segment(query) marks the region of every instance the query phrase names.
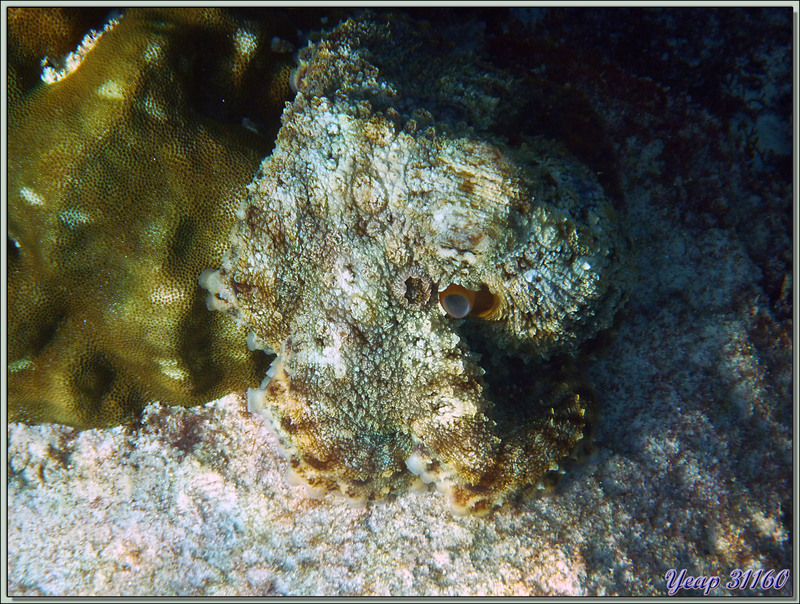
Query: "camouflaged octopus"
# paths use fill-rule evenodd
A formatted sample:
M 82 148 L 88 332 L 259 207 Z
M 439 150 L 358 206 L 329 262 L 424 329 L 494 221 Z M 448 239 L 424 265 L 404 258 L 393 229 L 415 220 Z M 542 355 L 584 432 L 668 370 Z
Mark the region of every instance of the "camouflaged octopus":
M 618 244 L 612 207 L 591 171 L 552 142 L 534 138 L 515 149 L 452 123 L 420 127 L 414 116 L 434 115 L 403 99 L 402 78 L 383 74 L 378 49 L 402 41 L 398 26 L 349 21 L 303 53 L 296 75 L 297 96 L 285 110 L 277 143 L 250 186 L 221 269 L 204 271 L 200 283 L 210 291 L 209 307 L 227 312 L 250 330 L 249 346 L 278 354 L 260 388 L 248 390 L 248 409 L 268 419 L 289 459 L 290 473 L 317 494 L 336 491 L 356 500 L 376 500 L 413 483 L 435 483 L 456 511 L 485 512 L 528 485 L 537 485 L 582 439 L 592 408 L 592 395 L 572 381 L 558 360 L 609 324 L 622 295 L 616 283 Z

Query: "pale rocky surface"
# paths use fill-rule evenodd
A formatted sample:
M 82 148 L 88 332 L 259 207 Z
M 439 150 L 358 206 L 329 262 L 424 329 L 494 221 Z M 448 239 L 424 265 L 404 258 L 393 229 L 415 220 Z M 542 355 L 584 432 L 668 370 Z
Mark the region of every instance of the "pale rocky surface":
M 150 405 L 137 432 L 123 428 L 79 432 L 62 426 L 8 426 L 8 591 L 18 595 L 666 595 L 665 572 L 685 568 L 689 575 L 719 575 L 722 583 L 710 595 L 792 595 L 791 579 L 780 589 L 725 589 L 734 569 L 780 569 L 792 567 L 792 411 L 791 320 L 780 307 L 794 301 L 790 274 L 774 295 L 774 260 L 786 251 L 792 233 L 780 226 L 789 190 L 771 175 L 755 188 L 759 168 L 736 149 L 743 133 L 726 130 L 692 102 L 673 97 L 662 115 L 635 112 L 623 99 L 607 99 L 601 106 L 617 150 L 628 209 L 626 231 L 636 252 L 638 275 L 612 337 L 588 366 L 601 409 L 592 456 L 566 472 L 554 490 L 536 499 L 514 503 L 487 517 L 453 517 L 440 494 L 411 492 L 359 509 L 340 499 L 308 500 L 303 487 L 287 487 L 282 477 L 286 467 L 273 436 L 237 394 L 191 410 Z M 675 159 L 664 150 L 676 137 L 677 122 L 694 145 L 686 151 L 681 182 L 672 177 Z
M 489 521 L 469 517 L 453 518 L 435 493 L 408 493 L 394 501 L 358 509 L 342 499 L 316 501 L 305 498 L 303 487 L 287 487 L 281 478 L 286 463 L 277 456 L 277 442 L 260 421 L 244 411 L 244 402 L 233 394 L 199 410 L 148 406 L 143 430 L 135 437 L 122 429 L 80 432 L 52 426 L 30 427 L 11 425 L 10 444 L 12 518 L 9 535 L 13 593 L 32 595 L 193 595 L 292 594 L 296 595 L 421 594 L 474 594 L 581 593 L 586 568 L 573 546 L 564 550 L 554 539 L 526 534 L 534 509 L 516 517 L 502 513 Z M 535 508 L 546 509 L 544 500 Z

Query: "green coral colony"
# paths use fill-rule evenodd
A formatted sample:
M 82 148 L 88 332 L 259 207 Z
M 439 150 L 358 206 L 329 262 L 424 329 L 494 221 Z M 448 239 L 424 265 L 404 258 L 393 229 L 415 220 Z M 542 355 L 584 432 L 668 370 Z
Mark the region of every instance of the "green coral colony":
M 134 418 L 150 399 L 178 405 L 200 404 L 253 382 L 266 370 L 264 358 L 243 348 L 241 329 L 207 311 L 196 277 L 203 269 L 220 261 L 237 206 L 267 144 L 258 139 L 273 140 L 288 85 L 291 55 L 270 52 L 271 32 L 212 10 L 168 11 L 143 9 L 129 11 L 114 24 L 84 39 L 81 56 L 72 56 L 60 70 L 46 70 L 50 81 L 13 93 L 9 133 L 8 230 L 9 420 L 31 422 L 52 421 L 83 427 L 107 426 Z M 273 130 L 260 137 L 238 124 L 224 124 L 224 118 L 208 115 L 193 78 L 208 71 L 205 94 L 246 101 L 238 87 L 251 76 L 249 69 L 271 84 L 260 90 L 261 105 L 254 109 Z M 10 38 L 20 48 L 9 80 L 25 83 L 24 43 L 34 30 L 69 21 L 70 15 L 43 9 L 16 9 L 9 21 Z M 193 52 L 199 62 L 210 49 L 226 50 L 225 61 L 200 65 L 185 61 L 184 54 Z M 267 51 L 259 51 L 257 41 L 266 40 Z
M 73 74 L 25 96 L 11 133 L 10 226 L 10 419 L 90 426 L 116 422 L 152 399 L 188 406 L 248 385 L 248 410 L 261 415 L 278 436 L 293 476 L 316 495 L 334 491 L 357 501 L 375 500 L 413 484 L 434 483 L 456 511 L 484 512 L 545 479 L 582 440 L 596 408 L 573 359 L 582 343 L 610 324 L 621 297 L 618 240 L 612 206 L 592 172 L 554 141 L 527 136 L 513 147 L 490 133 L 514 84 L 510 77 L 476 65 L 431 31 L 400 17 L 372 21 L 369 15 L 345 22 L 299 53 L 291 78 L 296 95 L 284 112 L 274 149 L 258 168 L 245 132 L 199 118 L 180 85 L 193 73 L 177 60 L 179 33 L 187 27 L 209 27 L 235 40 L 226 84 L 240 93 L 229 70 L 260 69 L 282 82 L 286 56 L 253 59 L 265 32 L 214 13 L 171 23 L 160 13 L 130 11 L 100 36 Z

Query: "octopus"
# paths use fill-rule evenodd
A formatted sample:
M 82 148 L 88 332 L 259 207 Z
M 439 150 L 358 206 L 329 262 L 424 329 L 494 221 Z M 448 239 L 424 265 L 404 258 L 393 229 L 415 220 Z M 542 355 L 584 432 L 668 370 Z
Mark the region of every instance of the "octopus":
M 485 82 L 502 82 L 502 74 L 485 74 L 426 55 L 402 20 L 376 22 L 364 17 L 343 24 L 301 52 L 293 78 L 297 96 L 285 107 L 275 149 L 262 163 L 240 207 L 221 266 L 204 270 L 199 282 L 209 291 L 208 308 L 226 313 L 248 331 L 248 347 L 276 355 L 260 387 L 247 390 L 248 411 L 262 416 L 276 435 L 288 460 L 289 478 L 307 486 L 311 496 L 334 492 L 360 502 L 381 499 L 408 487 L 434 484 L 455 512 L 482 514 L 541 484 L 582 441 L 596 412 L 595 399 L 570 362 L 587 340 L 609 326 L 623 298 L 619 258 L 621 247 L 614 210 L 595 174 L 554 141 L 535 136 L 513 146 L 466 120 L 493 106 Z M 444 92 L 458 74 L 467 94 L 443 106 Z M 425 71 L 429 81 L 422 87 L 415 76 Z M 429 80 L 434 69 L 443 68 L 438 80 Z

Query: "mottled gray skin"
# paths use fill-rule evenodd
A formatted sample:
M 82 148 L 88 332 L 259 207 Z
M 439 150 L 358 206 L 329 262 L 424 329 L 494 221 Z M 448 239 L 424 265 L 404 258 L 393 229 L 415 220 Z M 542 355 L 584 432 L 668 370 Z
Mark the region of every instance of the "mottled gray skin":
M 536 139 L 517 151 L 453 128 L 419 130 L 414 119 L 384 104 L 403 95 L 358 52 L 356 43 L 387 36 L 385 27 L 349 21 L 304 54 L 295 102 L 286 109 L 276 147 L 251 184 L 221 270 L 204 274 L 203 283 L 212 293 L 209 306 L 225 311 L 252 330 L 251 345 L 279 353 L 261 388 L 248 393 L 249 409 L 266 416 L 288 454 L 292 472 L 316 493 L 336 491 L 358 500 L 377 499 L 416 480 L 436 483 L 457 511 L 484 512 L 526 485 L 537 484 L 582 438 L 592 400 L 568 382 L 543 372 L 530 400 L 509 402 L 526 410 L 516 419 L 503 412 L 504 402 L 488 385 L 484 369 L 498 370 L 507 354 L 537 363 L 557 353 L 573 353 L 581 342 L 609 324 L 617 304 L 614 222 L 609 203 L 591 173 L 554 144 Z M 454 320 L 442 310 L 437 293 L 453 283 L 475 291 L 484 286 L 495 296 L 496 306 L 485 317 Z M 375 106 L 362 98 L 374 94 Z

